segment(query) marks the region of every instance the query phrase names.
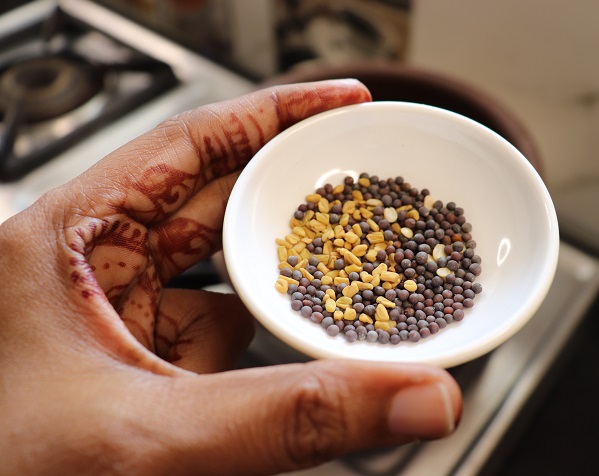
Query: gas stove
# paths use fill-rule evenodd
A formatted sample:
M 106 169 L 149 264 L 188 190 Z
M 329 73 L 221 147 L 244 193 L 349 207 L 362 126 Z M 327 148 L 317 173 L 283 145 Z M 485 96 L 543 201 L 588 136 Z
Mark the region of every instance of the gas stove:
M 30 205 L 45 192 L 72 179 L 109 153 L 167 118 L 184 110 L 241 95 L 257 88 L 251 81 L 93 2 L 86 0 L 35 0 L 0 16 L 0 219 L 0 223 Z M 464 391 L 464 416 L 457 432 L 447 439 L 352 455 L 298 475 L 420 475 L 475 474 L 481 470 L 514 423 L 522 416 L 523 408 L 539 394 L 594 298 L 599 288 L 599 261 L 563 241 L 555 280 L 544 303 L 526 327 L 502 346 L 484 357 L 451 370 Z M 240 364 L 246 366 L 270 365 L 307 359 L 285 346 L 262 328 Z M 210 285 L 211 290 L 229 292 L 233 291 L 222 283 L 210 263 L 202 263 L 183 274 L 179 282 L 186 286 Z M 82 79 L 86 86 L 70 86 Z

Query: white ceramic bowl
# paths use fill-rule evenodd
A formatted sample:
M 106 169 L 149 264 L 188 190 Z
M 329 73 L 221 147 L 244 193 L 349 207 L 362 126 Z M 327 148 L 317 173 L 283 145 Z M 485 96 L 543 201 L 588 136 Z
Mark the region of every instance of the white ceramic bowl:
M 374 102 L 337 109 L 309 118 L 281 133 L 258 152 L 241 174 L 230 197 L 225 215 L 223 245 L 227 269 L 235 290 L 252 313 L 273 334 L 292 347 L 313 358 L 338 358 L 427 363 L 449 368 L 486 354 L 515 334 L 532 316 L 543 300 L 553 279 L 557 263 L 559 239 L 557 219 L 550 195 L 538 174 L 521 153 L 496 133 L 472 120 L 439 108 L 403 102 Z M 465 318 L 416 343 L 401 342 L 397 345 L 346 341 L 343 336 L 329 337 L 323 328 L 291 310 L 289 296 L 278 293 L 274 285 L 278 275 L 276 238 L 289 234 L 289 220 L 299 204 L 305 201 L 305 196 L 327 183 L 336 185 L 347 175 L 358 176 L 363 171 L 384 179 L 400 175 L 418 189 L 428 188 L 435 199 L 455 202 L 464 210 L 477 244 L 476 253 L 482 257 L 482 273 L 477 279 L 484 291 L 476 297 L 474 307 L 467 310 Z

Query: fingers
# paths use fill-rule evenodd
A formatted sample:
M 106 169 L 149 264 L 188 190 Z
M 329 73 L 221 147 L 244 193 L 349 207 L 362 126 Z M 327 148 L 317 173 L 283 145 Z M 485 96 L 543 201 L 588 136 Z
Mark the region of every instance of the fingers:
M 342 106 L 370 100 L 370 94 L 362 84 L 354 80 L 334 80 L 274 87 L 256 92 L 234 100 L 209 105 L 186 112 L 166 121 L 153 130 L 117 150 L 82 177 L 83 184 L 90 187 L 114 208 L 146 224 L 160 221 L 177 209 L 208 181 L 239 169 L 268 141 L 284 129 L 298 121 L 320 112 Z
M 461 394 L 455 381 L 444 370 L 422 366 L 343 361 L 316 361 L 311 363 L 235 371 L 179 382 L 177 408 L 169 412 L 169 422 L 177 428 L 177 436 L 172 436 L 174 445 L 188 450 L 179 461 L 189 468 L 201 468 L 205 474 L 270 474 L 312 466 L 348 453 L 369 448 L 403 444 L 412 440 L 437 438 L 449 434 L 455 427 L 461 415 Z
M 254 319 L 236 295 L 189 290 L 167 289 L 163 294 L 155 331 L 156 350 L 158 355 L 176 366 L 198 373 L 212 373 L 234 368 L 242 354 L 246 349 L 254 335 Z

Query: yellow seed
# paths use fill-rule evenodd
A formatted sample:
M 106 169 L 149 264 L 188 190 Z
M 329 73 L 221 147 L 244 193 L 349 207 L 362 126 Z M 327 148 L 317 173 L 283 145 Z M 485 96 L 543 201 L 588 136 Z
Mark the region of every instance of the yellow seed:
M 391 224 L 391 229 L 396 233 L 401 233 L 401 227 L 399 223 L 396 222 Z
M 384 331 L 388 331 L 391 327 L 390 322 L 395 322 L 393 321 L 379 321 L 381 320 L 377 321 L 374 324 L 375 329 L 381 329 Z
M 396 306 L 394 302 L 387 299 L 383 296 L 379 296 L 378 298 L 377 296 L 376 302 L 382 305 L 386 308 L 394 309 Z
M 279 261 L 286 261 L 287 257 L 287 248 L 286 248 L 283 246 L 279 246 L 277 250 L 278 251 L 278 255 Z
M 278 269 L 282 269 L 286 268 L 289 269 L 289 268 L 293 269 L 289 263 L 285 261 L 283 261 L 278 264 Z
M 368 249 L 367 245 L 363 244 L 361 244 L 356 246 L 352 249 L 352 253 L 357 257 L 361 257 L 365 255 Z
M 348 278 L 348 274 L 344 269 L 340 269 L 342 270 L 339 270 L 339 277 L 342 278 Z M 349 282 L 349 280 L 348 280 L 346 284 L 350 283 Z
M 343 226 L 344 227 L 348 224 L 350 216 L 349 214 L 345 213 L 341 216 L 339 223 L 339 225 Z
M 352 226 L 352 230 L 354 234 L 358 237 L 362 237 L 363 233 L 361 227 L 357 223 Z
M 279 276 L 278 280 L 282 280 L 288 283 L 288 284 L 292 284 L 299 285 L 299 281 L 296 280 L 290 277 L 283 276 Z
M 345 309 L 351 305 L 352 303 L 352 299 L 348 297 L 344 296 L 342 296 L 336 300 L 336 305 L 341 309 Z
M 336 238 L 333 242 L 333 246 L 339 248 L 340 248 L 344 247 L 345 243 L 345 241 L 341 238 Z
M 337 276 L 339 277 L 335 277 L 333 281 L 335 285 L 338 285 L 342 283 L 349 285 L 349 280 L 347 277 Z M 338 272 L 341 273 L 341 271 Z
M 312 243 L 313 239 L 313 237 L 309 237 L 308 236 L 301 238 L 301 242 L 308 244 Z M 312 232 L 310 231 L 310 233 L 314 233 Z
M 323 263 L 328 260 L 328 256 L 326 255 L 315 255 L 319 260 L 320 261 L 316 267 L 316 268 L 324 274 L 326 274 L 329 270 L 329 268 Z M 323 259 L 320 258 L 322 257 Z
M 335 186 L 332 191 L 332 194 L 335 195 L 342 193 L 344 189 L 344 185 L 342 184 L 338 184 L 340 185 Z
M 371 184 L 370 179 L 368 178 L 359 178 L 358 180 L 358 184 L 363 187 L 368 188 Z
M 340 275 L 338 270 L 333 270 L 326 273 L 326 276 L 328 276 L 332 278 L 333 280 Z
M 315 219 L 313 219 L 308 222 L 306 226 L 310 229 L 317 233 L 322 232 L 326 229 L 326 225 L 322 223 Z
M 336 299 L 336 295 L 334 290 L 330 289 L 326 289 L 328 290 L 324 293 L 326 294 L 334 300 Z
M 293 227 L 292 232 L 296 235 L 300 237 L 304 237 L 306 236 L 306 232 L 304 228 L 300 226 L 295 226 L 297 227 Z
M 360 241 L 360 237 L 359 237 L 352 231 L 350 231 L 345 234 L 345 240 L 350 243 L 354 244 L 359 242 Z
M 432 209 L 435 202 L 435 200 L 430 195 L 426 195 L 424 198 L 423 203 L 424 207 L 429 208 L 427 209 Z
M 355 283 L 360 291 L 367 290 L 371 290 L 373 289 L 373 285 L 371 283 L 360 281 L 355 281 Z
M 299 253 L 306 248 L 306 243 L 302 241 L 300 241 L 294 245 L 292 249 Z
M 362 266 L 360 265 L 350 264 L 352 265 L 349 265 L 344 268 L 345 272 L 349 275 L 352 272 L 360 273 L 362 270 Z
M 396 328 L 397 326 L 397 322 L 392 320 L 388 321 L 387 322 L 386 320 L 387 324 L 389 324 L 390 328 Z
M 376 261 L 377 250 L 372 249 L 368 251 L 365 256 L 368 261 L 371 262 L 371 263 Z
M 305 249 L 300 252 L 300 257 L 303 259 L 308 260 L 310 257 L 310 252 L 306 249 Z
M 364 219 L 369 219 L 373 217 L 374 215 L 374 213 L 366 208 L 361 208 L 360 210 L 361 214 Z
M 359 209 L 357 209 L 352 213 L 352 217 L 356 220 L 360 220 L 361 218 L 361 214 Z
M 301 268 L 300 271 L 302 275 L 310 281 L 312 281 L 314 278 L 315 277 L 304 268 Z
M 308 259 L 303 259 L 299 261 L 295 267 L 295 269 L 300 270 L 298 269 L 305 268 L 308 264 Z
M 383 202 L 381 200 L 372 198 L 366 201 L 366 205 L 370 207 L 379 207 L 383 206 Z
M 372 231 L 377 232 L 381 229 L 380 228 L 376 222 L 375 222 L 370 218 L 369 217 L 366 221 Z
M 328 240 L 334 239 L 334 233 L 333 229 L 329 228 L 327 228 L 322 234 L 321 239 L 325 242 L 330 241 Z
M 368 324 L 372 324 L 373 322 L 372 318 L 369 317 L 369 316 L 364 313 L 362 313 L 359 318 L 360 321 L 365 323 Z
M 342 293 L 343 295 L 351 298 L 359 292 L 358 286 L 354 283 L 350 284 L 350 285 L 343 288 Z
M 445 278 L 450 274 L 453 272 L 448 268 L 444 267 L 445 268 L 438 268 L 436 272 L 437 275 L 443 278 Z
M 279 246 L 283 246 L 288 249 L 289 249 L 293 246 L 285 240 L 278 238 L 277 237 L 276 242 Z
M 378 286 L 380 283 L 380 276 L 378 275 L 374 275 L 372 280 L 371 283 L 373 286 L 374 287 Z
M 292 229 L 296 227 L 304 225 L 302 224 L 304 223 L 300 220 L 294 219 L 296 218 L 291 218 L 290 221 L 290 228 L 292 228 Z
M 354 246 L 350 243 L 346 241 L 344 245 L 344 248 L 348 249 L 346 250 L 351 250 L 353 247 Z
M 331 241 L 328 241 L 324 243 L 323 248 L 323 254 L 325 254 L 329 255 L 332 253 L 333 249 L 333 245 Z
M 342 320 L 344 315 L 343 311 L 339 310 L 336 310 L 333 314 L 333 318 L 336 320 Z
M 397 209 L 398 212 L 405 210 L 407 211 L 413 208 L 413 206 L 411 205 L 404 205 L 398 208 Z
M 419 213 L 416 209 L 412 209 L 407 212 L 407 217 L 412 218 L 417 221 L 420 217 Z
M 403 285 L 405 290 L 410 291 L 408 292 L 413 292 L 417 290 L 417 285 L 415 281 L 411 280 L 406 280 Z
M 356 208 L 356 203 L 352 200 L 348 200 L 343 204 L 342 209 L 342 213 L 345 214 L 353 214 Z
M 315 216 L 317 221 L 322 224 L 328 226 L 330 223 L 329 218 L 330 220 L 330 218 L 329 214 L 326 213 L 316 212 Z
M 395 208 L 390 207 L 386 207 L 384 210 L 383 215 L 386 220 L 390 223 L 392 223 L 396 222 L 398 218 L 398 214 Z
M 401 230 L 401 234 L 407 238 L 410 239 L 413 237 L 413 230 L 407 227 L 402 227 Z
M 325 308 L 327 312 L 331 313 L 335 311 L 336 307 L 335 299 L 331 298 L 327 300 L 325 304 Z
M 330 205 L 328 200 L 324 197 L 322 197 L 318 202 L 318 208 L 321 213 L 328 213 L 330 209 Z
M 281 279 L 278 279 L 275 284 L 275 286 L 276 290 L 282 294 L 286 293 L 288 289 L 288 283 L 285 281 Z
M 380 275 L 388 271 L 388 268 L 386 264 L 385 263 L 381 263 L 372 271 L 373 276 L 378 275 Z
M 399 274 L 394 272 L 387 271 L 381 273 L 381 280 L 391 282 L 398 281 L 399 279 Z
M 378 304 L 375 311 L 375 317 L 377 321 L 387 321 L 390 319 L 389 316 L 387 309 L 383 304 Z
M 383 282 L 381 286 L 386 290 L 394 289 L 393 288 L 394 286 L 389 282 Z
M 343 315 L 344 320 L 352 321 L 355 320 L 357 314 L 354 308 L 349 307 L 345 309 L 344 316 Z
M 307 228 L 303 228 L 305 232 L 307 237 L 313 240 L 316 236 L 316 234 L 311 230 Z
M 367 284 L 371 282 L 373 278 L 373 276 L 367 272 L 366 271 L 362 271 L 360 274 L 361 281 Z
M 344 255 L 344 258 L 347 263 L 356 265 L 357 266 L 361 266 L 361 260 L 357 257 L 350 251 L 346 251 Z
M 440 243 L 433 248 L 432 255 L 435 261 L 439 259 L 439 258 L 446 257 L 445 249 L 445 245 L 444 245 Z
M 372 244 L 380 243 L 385 241 L 383 233 L 379 231 L 377 231 L 373 233 L 369 233 L 367 236 L 368 241 Z
M 363 195 L 361 191 L 359 190 L 353 190 L 352 192 L 352 196 L 355 201 L 363 201 Z
M 321 283 L 324 285 L 329 285 L 333 282 L 333 278 L 326 275 L 321 278 Z
M 309 194 L 311 195 L 307 195 L 305 198 L 307 202 L 318 203 L 322 197 L 320 194 Z

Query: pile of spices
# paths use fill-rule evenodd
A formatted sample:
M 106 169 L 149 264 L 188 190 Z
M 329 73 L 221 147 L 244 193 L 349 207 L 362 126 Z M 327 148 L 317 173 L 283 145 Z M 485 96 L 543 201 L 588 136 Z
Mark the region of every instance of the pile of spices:
M 277 240 L 280 275 L 275 284 L 277 290 L 290 296 L 292 309 L 313 322 L 321 325 L 330 336 L 342 335 L 350 342 L 361 341 L 397 344 L 401 341 L 416 342 L 463 318 L 465 309 L 473 307 L 475 296 L 483 290 L 480 283 L 475 282 L 481 271 L 481 258 L 475 254 L 476 243 L 471 236 L 472 227 L 466 220 L 463 209 L 452 202 L 445 203 L 433 199 L 427 189 L 417 190 L 401 177 L 384 180 L 362 173 L 357 181 L 348 175 L 337 187 L 327 184 L 306 197 L 306 202 L 299 205 L 290 221 L 291 233 Z

